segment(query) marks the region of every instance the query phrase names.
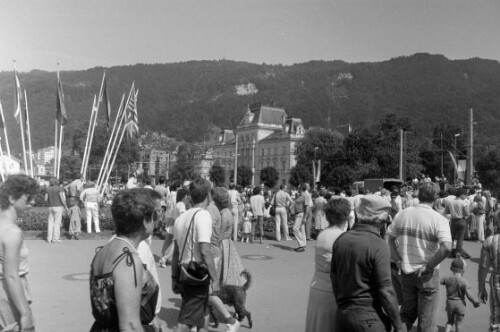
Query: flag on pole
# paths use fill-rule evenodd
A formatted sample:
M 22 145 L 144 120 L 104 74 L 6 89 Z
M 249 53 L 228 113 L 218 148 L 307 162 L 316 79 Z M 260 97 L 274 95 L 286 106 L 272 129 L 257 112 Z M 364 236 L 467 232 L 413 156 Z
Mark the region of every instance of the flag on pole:
M 111 114 L 111 109 L 110 102 L 108 97 L 107 86 L 106 80 L 104 80 L 103 98 L 106 109 L 107 128 L 108 132 L 110 128 Z
M 20 120 L 22 104 L 22 93 L 20 83 L 18 78 L 16 69 L 14 67 L 15 81 L 15 91 L 16 95 L 14 109 L 15 109 L 14 116 L 16 120 L 16 121 L 19 125 Z
M 3 112 L 3 108 L 1 103 L 1 99 L 0 102 L 0 129 L 4 129 L 5 128 L 4 119 Z
M 60 78 L 59 71 L 57 74 L 57 91 L 56 112 L 56 118 L 60 125 L 64 125 L 63 126 L 67 124 L 67 114 L 64 102 L 64 95 Z
M 138 137 L 138 133 L 139 129 L 138 125 L 137 102 L 137 97 L 139 90 L 136 91 L 134 86 L 132 86 L 130 94 L 130 98 L 125 110 L 126 112 L 126 120 L 125 127 L 127 130 L 130 137 Z

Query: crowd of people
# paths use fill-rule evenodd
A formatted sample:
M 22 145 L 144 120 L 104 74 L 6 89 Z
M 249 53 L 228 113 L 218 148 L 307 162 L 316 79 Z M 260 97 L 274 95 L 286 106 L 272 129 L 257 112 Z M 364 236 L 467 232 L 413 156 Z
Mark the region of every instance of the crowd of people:
M 125 189 L 107 191 L 104 204 L 111 203 L 111 213 L 117 231 L 107 244 L 98 250 L 91 264 L 90 295 L 95 322 L 90 331 L 160 331 L 166 327 L 158 317 L 161 307 L 161 291 L 157 268 L 172 265 L 172 290 L 183 298 L 175 331 L 207 331 L 208 306 L 224 319 L 227 331 L 238 331 L 242 317 L 233 318 L 221 298 L 221 286 L 245 287 L 249 277 L 239 257 L 234 241 L 263 243 L 265 224 L 274 226 L 270 236 L 277 241 L 291 241 L 290 228 L 297 242 L 296 252 L 306 252 L 308 241 L 315 237 L 315 269 L 310 288 L 305 331 L 409 331 L 416 321 L 419 331 L 435 331 L 440 284 L 446 288 L 448 318 L 446 329 L 460 331 L 464 319 L 466 297 L 476 306 L 489 301 L 485 283 L 489 268 L 493 269 L 490 281 L 491 330 L 500 328 L 500 234 L 494 234 L 500 221 L 496 199 L 476 183 L 474 187 L 452 187 L 441 181 L 432 182 L 427 176 L 399 187 L 381 188 L 373 193 L 338 189 L 313 189 L 306 183 L 290 190 L 285 184 L 274 190 L 261 186 L 246 188 L 232 184 L 228 187 L 215 187 L 207 180 L 199 179 L 189 182 L 175 181 L 169 185 L 163 176 L 140 185 L 134 177 Z M 26 277 L 29 270 L 27 262 L 28 251 L 16 222 L 18 215 L 30 206 L 39 189 L 35 180 L 25 175 L 13 175 L 0 186 L 0 272 L 3 282 L 0 292 L 0 331 L 34 331 L 35 325 L 30 307 L 31 297 Z M 45 192 L 49 210 L 47 240 L 50 244 L 61 242 L 61 217 L 66 210 L 70 217 L 69 235 L 76 240 L 82 229 L 80 205 L 86 210 L 86 230 L 99 232 L 99 206 L 103 201 L 93 183 L 79 178 L 63 186 L 54 177 Z M 463 275 L 469 255 L 463 248 L 464 239 L 482 242 L 478 277 L 479 301 L 474 298 Z M 158 266 L 151 249 L 151 238 L 155 232 L 165 237 Z M 450 255 L 453 259 L 450 277 L 441 277 L 439 265 Z

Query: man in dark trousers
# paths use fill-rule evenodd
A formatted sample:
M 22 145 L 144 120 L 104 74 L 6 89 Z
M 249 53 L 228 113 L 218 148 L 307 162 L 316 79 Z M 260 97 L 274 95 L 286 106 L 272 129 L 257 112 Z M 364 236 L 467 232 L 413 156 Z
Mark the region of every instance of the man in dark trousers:
M 371 331 L 376 332 L 391 331 L 391 326 L 398 332 L 404 329 L 399 313 L 397 298 L 391 281 L 390 258 L 390 253 L 388 245 L 380 236 L 380 230 L 389 219 L 391 205 L 387 199 L 377 195 L 367 195 L 360 198 L 356 212 L 358 219 L 352 230 L 341 235 L 334 244 L 333 248 L 331 268 L 331 280 L 338 308 L 336 315 L 335 331 Z

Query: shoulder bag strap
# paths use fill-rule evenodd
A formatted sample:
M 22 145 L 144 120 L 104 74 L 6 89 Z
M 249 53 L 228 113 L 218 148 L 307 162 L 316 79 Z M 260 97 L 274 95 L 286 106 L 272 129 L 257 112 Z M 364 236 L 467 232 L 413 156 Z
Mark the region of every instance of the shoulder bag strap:
M 182 260 L 183 254 L 188 240 L 189 232 L 190 232 L 193 225 L 195 215 L 202 209 L 199 209 L 194 213 L 189 226 L 188 231 L 186 235 L 185 240 L 181 254 L 179 260 L 179 265 Z

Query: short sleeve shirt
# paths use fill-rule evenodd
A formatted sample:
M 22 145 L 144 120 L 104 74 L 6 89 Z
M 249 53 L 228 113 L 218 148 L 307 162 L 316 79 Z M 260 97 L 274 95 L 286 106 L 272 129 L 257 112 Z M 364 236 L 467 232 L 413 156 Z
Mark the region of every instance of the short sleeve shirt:
M 59 207 L 63 206 L 63 204 L 59 195 L 63 190 L 64 189 L 59 186 L 49 186 L 46 191 L 47 193 L 48 199 L 48 203 L 50 207 Z
M 312 208 L 313 204 L 312 198 L 309 192 L 308 191 L 304 191 L 302 195 L 304 196 L 305 200 L 305 206 Z
M 425 204 L 419 204 L 415 206 L 406 208 L 397 214 L 393 222 L 387 229 L 387 235 L 397 238 L 399 243 L 398 248 L 398 252 L 402 260 L 402 269 L 404 273 L 413 273 L 428 263 L 439 249 L 441 243 L 447 242 L 451 242 L 451 234 L 448 220 L 429 206 Z M 435 268 L 439 269 L 439 265 Z
M 253 214 L 257 217 L 258 216 L 263 216 L 264 212 L 264 210 L 265 200 L 263 196 L 259 194 L 260 195 L 255 195 L 250 198 L 250 203 L 252 210 Z
M 468 289 L 470 288 L 467 283 L 465 279 L 455 276 L 450 276 L 441 279 L 441 285 L 445 285 L 447 294 L 447 300 L 461 300 L 465 301 L 465 295 Z
M 184 244 L 185 243 L 190 223 L 194 215 L 193 225 L 191 230 L 190 230 L 185 249 L 180 260 L 181 263 L 189 263 L 192 256 L 194 261 L 201 262 L 202 258 L 199 243 L 210 243 L 212 232 L 212 219 L 208 211 L 200 208 L 191 208 L 175 220 L 173 231 L 173 236 L 178 246 L 179 251 L 179 255 L 182 253 Z

